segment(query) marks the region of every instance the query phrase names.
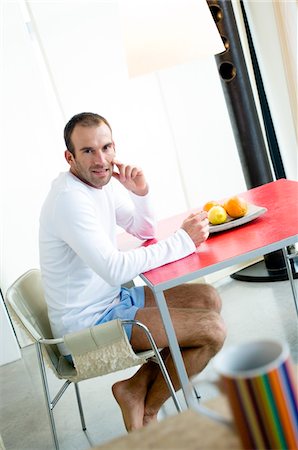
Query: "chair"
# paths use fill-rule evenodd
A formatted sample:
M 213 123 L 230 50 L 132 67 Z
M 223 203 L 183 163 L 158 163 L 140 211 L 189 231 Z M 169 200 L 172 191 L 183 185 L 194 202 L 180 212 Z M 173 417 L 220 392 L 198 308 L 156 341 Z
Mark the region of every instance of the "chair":
M 69 385 L 74 383 L 78 406 L 83 430 L 86 430 L 85 422 L 78 384 L 80 381 L 143 364 L 150 359 L 158 363 L 169 389 L 177 410 L 182 410 L 166 368 L 153 338 L 147 327 L 138 321 L 120 320 L 115 320 L 67 335 L 57 339 L 53 338 L 47 313 L 47 307 L 44 297 L 41 281 L 41 275 L 39 269 L 31 269 L 22 275 L 11 285 L 6 294 L 6 300 L 9 311 L 12 317 L 35 343 L 46 403 L 55 448 L 59 450 L 59 446 L 53 412 L 55 406 Z M 124 324 L 132 324 L 139 327 L 145 332 L 152 349 L 146 352 L 134 353 L 123 327 Z M 67 380 L 52 400 L 50 394 L 45 365 L 45 360 L 57 378 Z M 70 349 L 74 364 L 69 363 L 60 353 L 57 345 L 63 341 Z

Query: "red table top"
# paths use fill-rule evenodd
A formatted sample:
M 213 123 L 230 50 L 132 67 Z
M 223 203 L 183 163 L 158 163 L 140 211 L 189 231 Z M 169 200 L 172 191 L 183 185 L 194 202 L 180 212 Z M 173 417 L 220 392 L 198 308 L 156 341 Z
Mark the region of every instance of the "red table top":
M 262 255 L 294 243 L 298 241 L 298 182 L 282 179 L 254 188 L 246 192 L 239 194 L 249 202 L 256 205 L 266 207 L 267 211 L 255 220 L 235 228 L 210 235 L 206 242 L 200 245 L 196 252 L 185 258 L 149 271 L 141 276 L 154 287 L 159 286 L 165 288 L 183 281 L 190 280 L 254 257 Z M 180 227 L 183 220 L 190 214 L 187 212 L 158 222 L 157 239 L 159 240 L 167 237 Z

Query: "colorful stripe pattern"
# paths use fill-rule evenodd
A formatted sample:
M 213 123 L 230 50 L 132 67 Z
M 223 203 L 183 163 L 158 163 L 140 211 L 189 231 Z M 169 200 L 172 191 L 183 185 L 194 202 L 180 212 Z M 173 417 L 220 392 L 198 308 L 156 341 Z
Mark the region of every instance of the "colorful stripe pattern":
M 286 360 L 281 366 L 263 375 L 250 378 L 233 378 L 223 377 L 232 409 L 236 427 L 241 438 L 244 449 L 281 449 L 298 450 L 298 400 L 297 385 L 294 378 L 294 370 L 290 360 Z

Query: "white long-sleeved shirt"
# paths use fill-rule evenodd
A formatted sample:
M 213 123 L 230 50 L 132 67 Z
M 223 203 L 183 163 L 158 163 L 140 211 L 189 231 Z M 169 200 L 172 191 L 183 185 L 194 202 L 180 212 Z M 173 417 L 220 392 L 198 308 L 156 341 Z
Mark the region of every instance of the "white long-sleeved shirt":
M 39 239 L 40 263 L 42 278 L 51 326 L 54 337 L 61 337 L 70 332 L 93 326 L 105 312 L 118 301 L 121 285 L 143 272 L 184 257 L 195 251 L 195 245 L 187 233 L 182 228 L 168 238 L 150 246 L 126 251 L 118 250 L 116 240 L 117 225 L 140 239 L 154 238 L 155 224 L 150 203 L 150 195 L 138 196 L 128 192 L 117 180 L 113 179 L 100 190 L 87 185 L 69 172 L 60 174 L 54 182 L 41 210 Z M 64 355 L 69 353 L 63 344 L 60 349 Z

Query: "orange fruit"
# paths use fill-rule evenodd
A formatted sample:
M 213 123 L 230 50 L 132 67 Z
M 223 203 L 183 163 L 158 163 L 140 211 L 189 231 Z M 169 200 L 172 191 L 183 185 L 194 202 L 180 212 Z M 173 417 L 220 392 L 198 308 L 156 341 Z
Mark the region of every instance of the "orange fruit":
M 242 217 L 246 214 L 248 210 L 248 206 L 246 201 L 242 198 L 238 196 L 234 196 L 230 198 L 224 203 L 224 207 L 229 216 L 233 218 L 238 218 Z
M 208 212 L 208 219 L 211 224 L 216 225 L 221 224 L 225 222 L 227 218 L 227 214 L 225 208 L 219 205 L 214 205 L 216 206 L 211 207 L 209 211 Z
M 213 201 L 209 201 L 203 206 L 203 210 L 207 212 L 214 206 L 216 206 L 220 204 L 216 201 L 212 200 Z

